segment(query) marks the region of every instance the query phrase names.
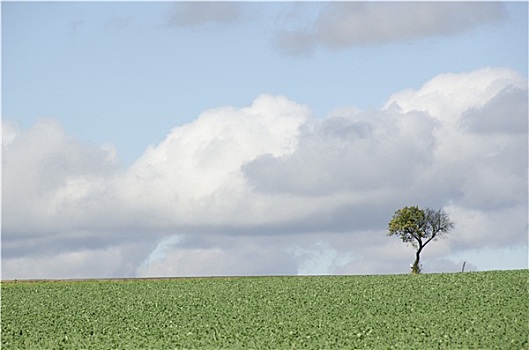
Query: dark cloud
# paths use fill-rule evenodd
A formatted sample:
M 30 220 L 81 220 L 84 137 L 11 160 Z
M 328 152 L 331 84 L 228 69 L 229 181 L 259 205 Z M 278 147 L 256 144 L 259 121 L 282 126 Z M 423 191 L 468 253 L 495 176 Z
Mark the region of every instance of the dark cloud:
M 527 133 L 528 127 L 528 92 L 527 88 L 507 87 L 490 100 L 484 105 L 477 108 L 473 108 L 464 113 L 461 119 L 461 126 L 470 132 L 488 134 L 512 134 Z
M 241 20 L 244 16 L 243 4 L 234 2 L 198 1 L 200 2 L 178 2 L 171 4 L 171 12 L 168 21 L 168 25 L 180 27 L 192 27 L 201 26 L 209 24 L 218 24 L 222 25 L 235 23 Z
M 302 54 L 307 53 L 320 46 L 329 49 L 343 49 L 356 46 L 368 46 L 440 36 L 447 36 L 471 30 L 480 26 L 497 22 L 507 18 L 502 3 L 465 2 L 334 2 L 328 4 L 320 13 L 311 25 L 304 24 L 298 28 L 290 28 L 278 31 L 276 43 L 280 50 L 289 54 Z
M 404 114 L 388 112 L 380 112 L 330 118 L 301 129 L 297 148 L 294 153 L 281 157 L 262 156 L 242 167 L 252 186 L 258 190 L 271 193 L 278 192 L 305 195 L 327 195 L 346 192 L 366 192 L 383 187 L 401 187 L 414 181 L 414 174 L 430 162 L 434 139 L 432 135 L 435 124 L 434 120 L 425 113 L 415 112 Z
M 296 56 L 310 54 L 317 45 L 317 41 L 314 36 L 310 33 L 299 30 L 292 30 L 290 31 L 283 31 L 275 37 L 275 45 L 281 53 L 289 55 Z

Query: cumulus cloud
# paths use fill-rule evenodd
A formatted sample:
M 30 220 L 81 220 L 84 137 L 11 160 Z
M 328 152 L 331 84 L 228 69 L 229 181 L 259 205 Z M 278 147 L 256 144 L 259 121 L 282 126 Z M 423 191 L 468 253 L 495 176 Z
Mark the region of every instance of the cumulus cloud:
M 117 245 L 95 248 L 86 247 L 81 249 L 76 249 L 63 243 L 63 248 L 52 252 L 41 252 L 49 247 L 40 247 L 41 251 L 36 251 L 29 255 L 12 256 L 2 257 L 2 278 L 9 279 L 50 279 L 73 278 L 100 278 L 133 276 L 137 268 L 142 262 L 146 254 L 155 247 L 146 242 L 137 243 L 121 242 Z M 3 251 L 8 250 L 2 246 Z
M 434 146 L 434 141 L 431 135 L 436 123 L 429 115 L 421 112 L 398 113 L 384 111 L 372 113 L 360 113 L 354 112 L 331 117 L 305 125 L 299 138 L 299 145 L 294 153 L 281 157 L 266 155 L 246 164 L 244 170 L 252 185 L 258 190 L 266 192 L 287 192 L 300 195 L 330 195 L 340 193 L 367 193 L 380 190 L 381 185 L 391 188 L 404 182 L 413 182 L 414 175 L 431 161 L 430 155 Z
M 257 98 L 251 106 L 239 109 L 227 107 L 207 111 L 192 123 L 173 129 L 162 143 L 155 147 L 151 147 L 132 166 L 116 185 L 117 190 L 134 212 L 146 217 L 151 217 L 159 226 L 208 226 L 225 225 L 229 226 L 253 224 L 271 220 L 270 215 L 263 213 L 259 197 L 252 203 L 253 196 L 246 184 L 246 179 L 240 169 L 242 164 L 253 160 L 263 154 L 278 156 L 291 153 L 297 145 L 298 129 L 310 116 L 308 108 L 288 100 L 284 97 L 263 95 Z
M 434 134 L 437 145 L 434 154 L 437 160 L 424 174 L 430 174 L 443 195 L 459 205 L 483 210 L 500 208 L 510 205 L 522 205 L 527 202 L 527 126 L 521 119 L 527 119 L 527 81 L 511 70 L 487 68 L 467 73 L 439 75 L 424 85 L 421 89 L 404 91 L 391 96 L 386 104 L 386 108 L 396 108 L 403 112 L 415 110 L 426 111 L 441 124 Z M 500 122 L 496 122 L 497 129 L 490 129 L 490 119 L 506 123 L 500 127 Z M 490 131 L 487 133 L 481 132 L 486 128 Z M 497 105 L 503 101 L 503 108 Z
M 304 23 L 297 28 L 290 28 L 277 31 L 276 43 L 283 52 L 295 55 L 309 52 L 320 46 L 329 49 L 342 49 L 357 46 L 375 45 L 412 40 L 430 37 L 447 36 L 470 30 L 482 25 L 498 22 L 505 19 L 506 15 L 502 3 L 489 3 L 467 2 L 463 3 L 447 2 L 337 2 L 328 4 L 311 24 Z
M 528 127 L 528 111 L 527 106 L 524 102 L 527 98 L 527 91 L 522 88 L 514 86 L 508 86 L 491 99 L 487 101 L 485 105 L 478 107 L 472 108 L 465 112 L 461 119 L 461 123 L 469 132 L 478 133 L 499 134 L 497 133 L 511 134 L 524 133 Z
M 323 119 L 314 119 L 309 108 L 282 96 L 260 95 L 247 107 L 223 107 L 206 111 L 193 122 L 173 128 L 160 144 L 150 147 L 130 168 L 121 169 L 111 146 L 98 147 L 83 144 L 67 136 L 58 122 L 46 118 L 26 131 L 5 120 L 3 124 L 3 200 L 2 245 L 4 278 L 30 277 L 33 264 L 41 266 L 37 277 L 103 277 L 95 260 L 108 262 L 107 276 L 145 276 L 343 273 L 406 273 L 414 250 L 385 235 L 387 222 L 395 210 L 405 205 L 444 207 L 457 224 L 451 238 L 434 244 L 428 250 L 424 268 L 430 271 L 459 271 L 463 252 L 479 249 L 503 249 L 527 246 L 527 80 L 509 69 L 489 68 L 466 73 L 438 75 L 417 90 L 405 90 L 392 95 L 380 110 L 339 109 Z
M 272 239 L 256 235 L 249 237 L 237 237 L 225 233 L 224 235 L 214 234 L 191 235 L 183 236 L 179 243 L 166 248 L 162 257 L 155 259 L 151 257 L 142 263 L 136 271 L 136 276 L 215 276 L 238 275 L 293 275 L 297 273 L 296 263 L 292 255 L 283 247 L 284 241 Z
M 60 124 L 54 119 L 41 119 L 31 129 L 22 131 L 13 123 L 4 123 L 3 128 L 3 225 L 10 230 L 23 234 L 36 234 L 43 231 L 48 232 L 64 227 L 76 227 L 79 223 L 77 213 L 71 212 L 72 205 L 79 206 L 98 205 L 91 202 L 93 196 L 105 187 L 108 177 L 114 174 L 119 165 L 115 151 L 111 145 L 96 147 L 84 144 L 66 135 Z

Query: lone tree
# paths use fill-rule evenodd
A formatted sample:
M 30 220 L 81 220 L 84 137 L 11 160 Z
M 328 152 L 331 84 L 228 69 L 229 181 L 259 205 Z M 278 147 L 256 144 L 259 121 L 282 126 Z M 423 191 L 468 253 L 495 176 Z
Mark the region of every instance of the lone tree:
M 416 206 L 405 207 L 396 211 L 388 225 L 388 236 L 397 235 L 404 243 L 410 243 L 416 250 L 415 261 L 411 267 L 412 273 L 417 274 L 421 272 L 419 264 L 420 260 L 420 255 L 425 246 L 433 240 L 447 235 L 454 228 L 454 223 L 450 220 L 448 215 L 442 209 L 434 210 L 427 208 L 423 210 Z

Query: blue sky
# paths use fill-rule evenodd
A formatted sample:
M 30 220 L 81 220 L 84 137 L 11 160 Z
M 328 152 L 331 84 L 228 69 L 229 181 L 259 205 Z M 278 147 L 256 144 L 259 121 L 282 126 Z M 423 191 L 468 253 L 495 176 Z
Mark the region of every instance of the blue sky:
M 416 3 L 156 2 L 2 2 L 3 234 L 3 275 L 10 278 L 175 275 L 318 273 L 403 273 L 412 257 L 412 249 L 383 235 L 393 211 L 407 204 L 445 208 L 456 221 L 455 238 L 432 245 L 429 271 L 455 271 L 464 259 L 474 269 L 527 268 L 527 145 L 528 7 L 526 2 Z M 496 232 L 508 220 L 509 234 Z
M 258 3 L 235 3 L 237 16 L 224 22 L 213 17 L 192 23 L 179 24 L 171 21 L 182 4 L 169 3 L 105 2 L 79 3 L 47 2 L 40 3 L 6 2 L 3 6 L 3 116 L 17 120 L 26 128 L 42 116 L 60 119 L 68 132 L 84 141 L 97 143 L 110 142 L 115 145 L 124 164 L 131 164 L 147 146 L 160 142 L 171 128 L 194 119 L 204 110 L 222 106 L 246 106 L 260 93 L 281 94 L 310 107 L 316 117 L 323 117 L 337 107 L 354 106 L 362 109 L 381 106 L 392 93 L 407 88 L 417 88 L 437 74 L 449 72 L 463 72 L 488 66 L 511 67 L 527 77 L 527 18 L 524 3 L 504 3 L 504 17 L 457 33 L 441 33 L 412 40 L 401 40 L 382 45 L 376 43 L 331 50 L 316 48 L 311 53 L 292 56 L 283 54 L 275 45 L 280 32 L 308 21 L 326 4 Z

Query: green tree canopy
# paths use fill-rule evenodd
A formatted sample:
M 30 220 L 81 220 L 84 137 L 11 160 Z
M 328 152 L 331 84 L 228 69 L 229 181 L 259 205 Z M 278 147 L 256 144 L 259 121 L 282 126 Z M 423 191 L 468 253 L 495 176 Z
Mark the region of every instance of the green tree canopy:
M 434 210 L 429 208 L 421 209 L 417 206 L 405 207 L 396 211 L 388 225 L 388 236 L 397 235 L 403 242 L 411 244 L 416 250 L 416 255 L 414 263 L 412 265 L 412 273 L 420 273 L 420 269 L 419 265 L 420 259 L 420 255 L 425 246 L 430 242 L 446 235 L 453 229 L 454 224 L 446 213 L 442 209 Z

